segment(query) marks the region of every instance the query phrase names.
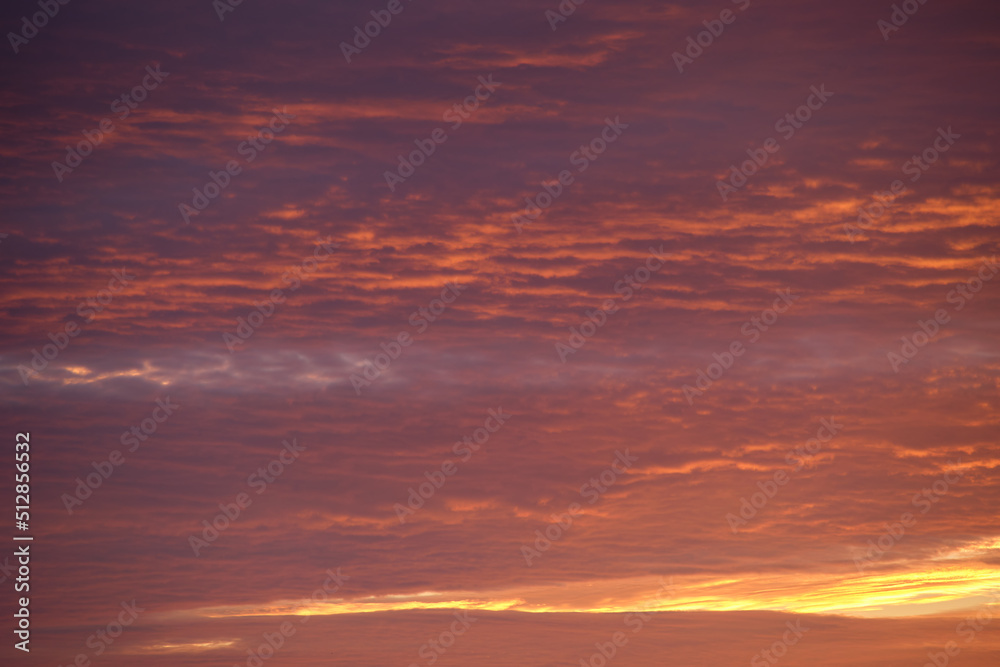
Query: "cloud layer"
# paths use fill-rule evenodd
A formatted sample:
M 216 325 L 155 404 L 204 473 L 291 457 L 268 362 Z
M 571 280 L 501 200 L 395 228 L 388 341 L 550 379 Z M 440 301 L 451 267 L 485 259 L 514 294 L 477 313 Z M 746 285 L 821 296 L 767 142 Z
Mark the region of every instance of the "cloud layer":
M 338 566 L 352 578 L 280 654 L 290 664 L 407 664 L 459 607 L 484 615 L 441 664 L 577 664 L 621 625 L 620 614 L 648 604 L 662 576 L 677 586 L 621 664 L 712 664 L 749 659 L 778 639 L 792 615 L 816 626 L 785 664 L 914 664 L 955 637 L 955 625 L 999 587 L 998 464 L 997 95 L 997 16 L 994 4 L 969 0 L 924 5 L 885 40 L 877 22 L 891 19 L 892 3 L 585 3 L 551 29 L 556 3 L 407 3 L 348 63 L 342 48 L 384 3 L 245 2 L 219 17 L 212 2 L 150 6 L 108 1 L 68 4 L 9 58 L 3 73 L 4 156 L 0 376 L 9 432 L 31 431 L 36 583 L 31 592 L 47 657 L 64 665 L 131 599 L 149 610 L 101 660 L 113 664 L 230 664 Z M 983 632 L 962 654 L 963 664 L 994 664 L 999 649 Z M 203 528 L 244 493 L 250 501 L 210 543 Z M 96 489 L 76 488 L 117 452 L 124 461 Z M 695 56 L 694 44 L 725 8 L 736 17 Z M 267 468 L 292 439 L 304 448 L 293 461 Z M 35 5 L 5 7 L 8 31 Z

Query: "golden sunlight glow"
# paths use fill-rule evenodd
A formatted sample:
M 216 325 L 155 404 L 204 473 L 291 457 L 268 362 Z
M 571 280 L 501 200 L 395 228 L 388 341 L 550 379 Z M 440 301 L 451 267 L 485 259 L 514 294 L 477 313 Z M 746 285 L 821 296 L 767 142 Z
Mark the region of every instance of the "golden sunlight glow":
M 816 574 L 810 575 L 760 574 L 742 578 L 671 578 L 669 588 L 663 577 L 646 577 L 533 587 L 493 592 L 431 592 L 323 602 L 301 601 L 279 601 L 267 606 L 237 606 L 206 608 L 191 611 L 198 616 L 212 618 L 256 616 L 329 615 L 429 609 L 458 609 L 491 611 L 605 613 L 621 613 L 631 611 L 772 611 L 869 617 L 928 615 L 974 607 L 980 599 L 1000 589 L 1000 572 L 989 566 L 968 564 L 885 574 Z

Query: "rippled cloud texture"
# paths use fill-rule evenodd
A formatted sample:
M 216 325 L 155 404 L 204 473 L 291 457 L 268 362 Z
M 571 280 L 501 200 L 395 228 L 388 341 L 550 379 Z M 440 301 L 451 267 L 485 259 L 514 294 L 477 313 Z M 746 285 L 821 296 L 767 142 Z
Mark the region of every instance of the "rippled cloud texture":
M 813 3 L 753 0 L 705 2 L 276 2 L 72 0 L 35 28 L 36 2 L 4 4 L 3 133 L 0 372 L 7 439 L 32 432 L 32 654 L 4 646 L 4 664 L 69 665 L 82 653 L 96 665 L 385 665 L 772 664 L 763 652 L 785 665 L 922 665 L 955 641 L 954 664 L 997 665 L 1000 558 L 997 506 L 1000 310 L 998 142 L 999 7 L 983 0 Z M 132 601 L 142 612 L 112 642 L 109 627 Z

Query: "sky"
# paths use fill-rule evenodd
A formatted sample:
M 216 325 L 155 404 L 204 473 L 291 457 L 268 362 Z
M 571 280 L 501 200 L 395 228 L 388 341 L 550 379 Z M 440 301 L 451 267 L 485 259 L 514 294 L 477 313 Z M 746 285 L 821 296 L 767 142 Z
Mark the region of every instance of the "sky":
M 10 453 L 29 451 L 25 470 L 7 454 L 0 490 L 16 506 L 14 473 L 30 475 L 29 522 L 0 553 L 6 665 L 103 665 L 497 665 L 847 665 L 998 664 L 1000 595 L 1000 443 L 1000 289 L 997 228 L 1000 13 L 985 0 L 811 3 L 771 0 L 696 2 L 362 2 L 183 0 L 171 3 L 13 1 L 3 6 L 0 262 L 0 404 Z M 18 650 L 14 623 L 21 596 L 30 597 L 30 643 Z M 30 544 L 30 589 L 16 593 L 17 549 Z

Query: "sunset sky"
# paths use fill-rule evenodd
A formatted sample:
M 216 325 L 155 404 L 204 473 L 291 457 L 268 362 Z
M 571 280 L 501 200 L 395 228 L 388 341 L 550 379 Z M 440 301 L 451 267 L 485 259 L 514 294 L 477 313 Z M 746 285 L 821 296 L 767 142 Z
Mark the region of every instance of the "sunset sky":
M 66 1 L 12 0 L 0 12 L 7 52 L 3 57 L 0 383 L 7 450 L 0 486 L 12 512 L 15 433 L 31 432 L 31 654 L 14 649 L 14 546 L 0 551 L 5 665 L 94 666 L 417 666 L 736 665 L 920 667 L 955 642 L 950 665 L 1000 665 L 1000 235 L 1000 90 L 1000 5 L 986 0 L 637 2 L 317 0 Z M 118 638 L 95 636 L 127 617 Z

